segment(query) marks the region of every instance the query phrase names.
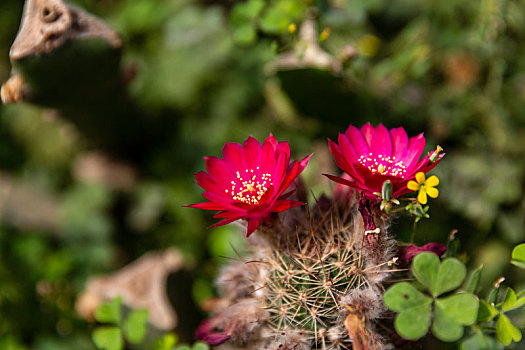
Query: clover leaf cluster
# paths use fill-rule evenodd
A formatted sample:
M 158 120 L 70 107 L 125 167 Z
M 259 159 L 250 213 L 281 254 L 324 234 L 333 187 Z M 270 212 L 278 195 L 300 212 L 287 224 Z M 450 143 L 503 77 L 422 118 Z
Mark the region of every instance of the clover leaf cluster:
M 466 275 L 466 268 L 460 261 L 454 258 L 448 258 L 441 262 L 436 254 L 424 252 L 415 257 L 412 267 L 412 272 L 417 282 L 403 282 L 395 284 L 385 293 L 384 300 L 387 307 L 400 313 L 395 320 L 395 327 L 397 332 L 406 339 L 416 340 L 427 334 L 430 326 L 434 335 L 439 339 L 445 341 L 457 341 L 464 335 L 464 326 L 471 325 L 476 322 L 479 302 L 477 297 L 470 293 L 461 291 L 449 294 L 460 286 Z

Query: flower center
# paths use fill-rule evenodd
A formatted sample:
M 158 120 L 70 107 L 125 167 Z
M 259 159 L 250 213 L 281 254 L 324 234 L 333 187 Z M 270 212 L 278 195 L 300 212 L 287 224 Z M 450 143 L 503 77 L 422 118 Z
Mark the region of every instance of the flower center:
M 373 173 L 377 173 L 381 175 L 397 177 L 404 178 L 406 173 L 406 168 L 402 161 L 396 161 L 396 157 L 385 156 L 381 155 L 374 155 L 370 152 L 368 156 L 361 155 L 358 161 L 362 165 L 369 169 Z
M 271 174 L 267 173 L 260 173 L 260 168 L 256 166 L 256 169 L 246 169 L 244 173 L 237 171 L 236 174 L 236 179 L 231 181 L 231 190 L 225 190 L 225 192 L 231 195 L 234 201 L 252 205 L 259 204 L 259 201 L 273 183 Z

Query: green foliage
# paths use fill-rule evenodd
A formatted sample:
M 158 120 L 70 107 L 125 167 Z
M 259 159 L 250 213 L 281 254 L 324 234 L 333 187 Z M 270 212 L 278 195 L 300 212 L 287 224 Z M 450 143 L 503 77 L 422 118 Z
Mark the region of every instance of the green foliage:
M 483 265 L 480 265 L 479 267 L 473 270 L 465 281 L 463 288 L 466 292 L 471 293 L 476 293 L 477 290 L 479 286 L 481 274 L 482 268 L 483 270 Z
M 122 350 L 123 348 L 122 332 L 120 328 L 116 327 L 98 327 L 93 333 L 93 340 L 95 344 L 99 349 L 104 350 Z
M 513 249 L 511 263 L 521 268 L 525 269 L 525 244 L 520 244 Z
M 430 292 L 431 296 L 426 295 L 417 289 L 414 283 L 405 282 L 397 283 L 388 289 L 384 297 L 384 302 L 388 308 L 399 313 L 395 320 L 395 327 L 397 332 L 406 339 L 415 340 L 424 336 L 428 331 L 432 320 L 432 333 L 440 340 L 450 342 L 459 340 L 463 336 L 464 326 L 474 324 L 478 313 L 478 298 L 472 294 L 462 292 L 440 298 L 444 293 L 452 291 L 458 288 L 465 278 L 466 268 L 458 259 L 448 258 L 440 263 L 439 259 L 435 254 L 424 252 L 415 257 L 412 266 L 412 271 L 418 282 Z
M 95 317 L 98 322 L 104 323 L 119 324 L 121 321 L 121 304 L 122 302 L 120 297 L 117 297 L 108 302 L 101 305 L 96 309 L 95 313 Z
M 209 350 L 209 346 L 205 344 L 200 342 L 196 342 L 192 347 L 190 346 L 184 345 L 175 347 L 175 349 L 173 350 Z
M 147 329 L 148 314 L 148 310 L 132 310 L 123 321 L 122 314 L 122 302 L 120 297 L 118 297 L 100 305 L 95 312 L 95 317 L 98 322 L 109 324 L 112 326 L 101 326 L 94 330 L 92 338 L 96 346 L 102 350 L 122 350 L 124 346 L 124 339 L 133 344 L 138 344 L 143 342 L 145 338 Z
M 123 324 L 123 328 L 124 334 L 126 338 L 130 343 L 135 344 L 141 343 L 145 336 L 147 330 L 146 326 L 149 315 L 148 310 L 132 310 Z
M 459 349 L 462 350 L 501 350 L 504 348 L 497 340 L 492 337 L 485 335 L 481 330 L 477 330 L 474 335 L 462 342 Z
M 232 11 L 230 17 L 230 21 L 234 31 L 233 33 L 233 37 L 236 42 L 240 44 L 251 44 L 255 42 L 257 33 L 257 20 L 258 16 L 264 7 L 266 2 L 262 0 L 250 0 L 246 2 L 237 4 Z
M 496 334 L 498 339 L 503 345 L 507 346 L 514 342 L 519 342 L 522 337 L 521 330 L 515 326 L 508 316 L 506 314 L 507 312 L 521 308 L 525 305 L 525 297 L 518 297 L 512 288 L 507 288 L 506 292 L 502 301 L 496 305 L 492 302 L 489 302 L 482 300 L 480 304 L 480 310 L 478 316 L 478 322 L 486 322 L 495 323 L 492 321 L 496 320 Z
M 170 333 L 171 334 L 167 334 L 161 338 L 157 339 L 154 343 L 154 350 L 172 350 L 177 342 L 178 340 L 176 334 Z

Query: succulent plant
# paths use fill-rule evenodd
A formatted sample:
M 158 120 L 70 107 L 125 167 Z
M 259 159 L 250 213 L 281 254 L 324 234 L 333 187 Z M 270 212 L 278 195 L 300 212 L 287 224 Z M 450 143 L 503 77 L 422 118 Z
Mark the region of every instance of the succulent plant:
M 388 234 L 388 221 L 384 218 L 375 216 L 377 229 L 372 240 L 367 239 L 357 204 L 359 199 L 352 189 L 345 189 L 344 195 L 336 194 L 333 198 L 321 197 L 312 208 L 303 207 L 291 209 L 271 224 L 260 226 L 254 235 L 248 238 L 252 245 L 252 254 L 226 267 L 219 276 L 218 283 L 224 305 L 201 331 L 202 336 L 216 335 L 219 343 L 223 342 L 251 349 L 366 349 L 389 349 L 388 339 L 378 333 L 376 327 L 384 312 L 382 283 L 393 270 L 395 244 Z

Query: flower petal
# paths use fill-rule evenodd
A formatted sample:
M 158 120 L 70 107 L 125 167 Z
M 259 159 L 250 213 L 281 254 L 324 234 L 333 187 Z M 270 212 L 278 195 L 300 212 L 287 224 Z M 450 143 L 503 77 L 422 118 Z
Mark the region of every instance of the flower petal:
M 420 184 L 424 184 L 426 179 L 425 178 L 425 173 L 423 172 L 419 172 L 415 175 L 416 181 Z
M 229 219 L 224 219 L 208 227 L 210 227 L 211 228 L 226 225 L 239 219 L 237 218 L 227 218 Z
M 404 158 L 402 159 L 407 170 L 407 172 L 411 172 L 414 167 L 417 163 L 424 149 L 426 142 L 424 138 L 413 137 L 409 141 L 409 146 L 406 153 Z
M 251 136 L 243 143 L 244 152 L 243 156 L 244 162 L 246 166 L 246 169 L 254 169 L 258 166 L 260 161 L 261 147 L 260 143 L 254 138 Z
M 437 188 L 431 187 L 427 187 L 426 189 L 426 193 L 432 198 L 437 198 L 439 194 L 439 190 Z
M 223 159 L 216 157 L 205 157 L 206 168 L 209 175 L 216 179 L 216 182 L 220 182 L 229 181 L 233 174 L 232 169 Z
M 426 173 L 433 169 L 434 167 L 438 165 L 438 164 L 445 155 L 445 153 L 440 153 L 442 154 L 439 154 L 437 159 L 435 162 L 431 163 L 428 155 L 421 160 L 415 167 L 412 171 L 412 173 L 422 171 Z
M 370 153 L 370 149 L 359 129 L 352 125 L 350 125 L 345 133 L 348 138 L 352 144 L 357 154 L 363 155 L 367 155 Z
M 244 151 L 241 145 L 237 143 L 228 142 L 224 145 L 222 153 L 225 162 L 229 163 L 232 168 L 237 169 L 241 169 L 246 167 L 243 157 Z
M 372 136 L 374 132 L 375 128 L 368 122 L 361 127 L 360 131 L 368 145 L 371 146 L 372 144 Z
M 215 203 L 209 202 L 205 202 L 201 203 L 198 203 L 189 205 L 185 205 L 182 207 L 188 207 L 206 210 L 221 210 L 225 209 L 221 206 Z
M 433 175 L 428 178 L 425 183 L 427 186 L 434 187 L 439 185 L 439 178 L 437 176 Z
M 263 142 L 261 150 L 260 167 L 263 172 L 271 171 L 275 167 L 276 159 L 276 148 L 278 144 L 272 134 Z
M 349 164 L 355 163 L 358 162 L 358 157 L 356 152 L 350 141 L 346 135 L 344 134 L 339 134 L 338 140 L 339 144 L 339 148 L 341 152 L 344 156 L 345 161 Z
M 419 190 L 420 185 L 416 182 L 412 180 L 410 180 L 407 185 L 407 188 L 411 190 L 411 191 L 415 191 Z
M 221 194 L 225 191 L 224 183 L 218 184 L 217 183 L 215 179 L 205 172 L 201 171 L 194 175 L 196 179 L 198 185 L 202 187 L 205 191 L 212 192 L 219 194 Z
M 408 137 L 403 127 L 399 127 L 390 130 L 390 134 L 392 142 L 392 156 L 397 160 L 401 160 L 404 156 L 406 152 L 408 144 Z
M 381 155 L 389 157 L 392 155 L 392 141 L 388 129 L 381 124 L 375 129 L 375 130 L 372 136 L 371 152 L 375 155 Z
M 259 218 L 249 218 L 248 220 L 247 231 L 246 236 L 249 237 L 257 228 L 260 224 L 261 223 L 261 219 Z
M 331 180 L 340 184 L 349 186 L 362 191 L 368 191 L 365 186 L 362 185 L 354 181 L 349 180 L 344 178 L 335 176 L 328 174 L 322 174 Z
M 278 200 L 272 208 L 272 212 L 281 212 L 291 208 L 294 207 L 305 205 L 306 203 L 298 201 L 288 200 Z
M 418 202 L 424 205 L 425 204 L 427 203 L 427 195 L 425 190 L 422 186 L 422 188 L 420 188 L 419 193 L 417 197 Z

